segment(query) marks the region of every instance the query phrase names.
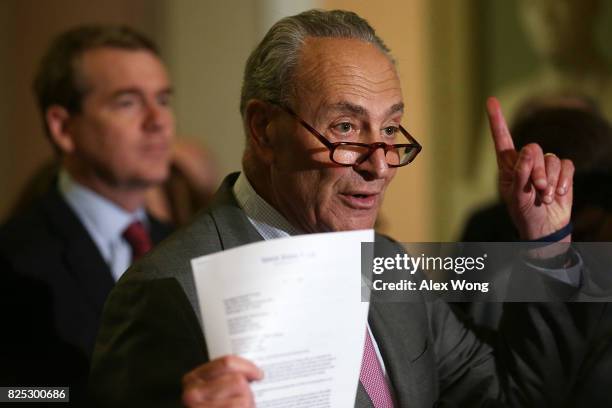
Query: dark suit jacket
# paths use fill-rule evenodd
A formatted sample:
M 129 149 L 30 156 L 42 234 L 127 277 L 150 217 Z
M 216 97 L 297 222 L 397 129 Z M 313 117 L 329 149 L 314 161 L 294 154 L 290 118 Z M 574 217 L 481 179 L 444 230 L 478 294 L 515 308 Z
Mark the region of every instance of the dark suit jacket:
M 190 263 L 192 258 L 263 239 L 250 223 L 234 199 L 231 188 L 238 174 L 234 174 L 227 178 L 209 209 L 198 217 L 194 222 L 172 236 L 131 268 L 112 291 L 105 308 L 93 358 L 90 379 L 90 406 L 117 407 L 149 406 L 164 407 L 179 407 L 182 376 L 197 366 L 209 361 Z M 496 406 L 500 400 L 519 406 L 547 406 L 540 396 L 544 393 L 554 400 L 559 397 L 547 387 L 563 387 L 568 380 L 567 373 L 558 357 L 558 346 L 564 350 L 581 347 L 580 339 L 565 340 L 556 324 L 540 329 L 539 316 L 546 312 L 548 318 L 566 329 L 573 323 L 562 305 L 515 309 L 508 312 L 508 321 L 529 326 L 518 329 L 534 331 L 538 345 L 551 346 L 551 362 L 538 360 L 540 350 L 529 343 L 530 338 L 509 332 L 494 355 L 491 347 L 481 342 L 461 323 L 443 302 L 373 303 L 370 308 L 369 323 L 380 348 L 399 407 L 423 408 L 435 406 Z M 360 385 L 355 404 L 360 407 L 372 407 L 371 402 Z
M 1 310 L 5 317 L 6 331 L 2 336 L 2 352 L 7 354 L 0 369 L 0 383 L 19 385 L 73 385 L 73 394 L 83 388 L 89 369 L 89 365 L 104 303 L 114 283 L 111 272 L 85 228 L 54 186 L 48 192 L 35 201 L 29 209 L 21 213 L 0 228 L 0 265 L 2 288 Z M 154 242 L 158 242 L 170 232 L 169 227 L 151 218 L 151 234 Z

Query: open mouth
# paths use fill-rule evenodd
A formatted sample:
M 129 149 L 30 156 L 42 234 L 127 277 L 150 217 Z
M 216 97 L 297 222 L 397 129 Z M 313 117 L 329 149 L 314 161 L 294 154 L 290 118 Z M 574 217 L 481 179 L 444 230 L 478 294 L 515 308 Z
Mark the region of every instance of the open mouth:
M 355 209 L 366 210 L 371 209 L 376 206 L 378 194 L 360 193 L 345 193 L 340 195 L 345 203 L 348 207 Z

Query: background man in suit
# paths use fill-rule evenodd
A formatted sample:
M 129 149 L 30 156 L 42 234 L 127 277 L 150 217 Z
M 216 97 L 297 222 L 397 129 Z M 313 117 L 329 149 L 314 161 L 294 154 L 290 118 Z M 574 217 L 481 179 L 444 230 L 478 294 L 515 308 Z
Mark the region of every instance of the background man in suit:
M 2 297 L 8 332 L 2 339 L 9 345 L 2 350 L 10 354 L 10 358 L 2 359 L 2 385 L 72 385 L 72 400 L 85 382 L 103 305 L 111 288 L 134 259 L 140 256 L 169 233 L 169 227 L 148 216 L 143 208 L 146 190 L 166 180 L 174 131 L 173 113 L 170 104 L 171 88 L 167 73 L 154 44 L 141 34 L 127 27 L 111 26 L 84 26 L 61 34 L 53 43 L 42 60 L 34 82 L 34 88 L 47 134 L 58 154 L 60 170 L 51 188 L 28 208 L 6 223 L 0 231 L 0 260 L 4 292 Z
M 106 305 L 94 355 L 90 382 L 92 406 L 178 406 L 182 403 L 191 406 L 254 406 L 248 383 L 263 376 L 255 364 L 234 355 L 209 361 L 202 329 L 189 259 L 260 240 L 305 233 L 373 228 L 385 190 L 398 168 L 414 159 L 421 146 L 400 126 L 404 105 L 398 75 L 389 51 L 367 22 L 352 12 L 311 10 L 275 23 L 247 61 L 242 92 L 241 109 L 247 141 L 243 159 L 243 173 L 228 176 L 208 210 L 137 263 L 113 290 Z M 547 390 L 541 362 L 532 362 L 533 347 L 512 347 L 525 336 L 507 336 L 497 355 L 506 368 L 501 382 L 491 348 L 477 340 L 443 303 L 372 303 L 369 315 L 365 365 L 375 367 L 372 372 L 363 372 L 355 401 L 359 407 L 386 406 L 432 407 L 436 401 L 472 407 L 512 395 L 515 401 L 544 402 L 534 399 Z M 573 167 L 570 162 L 544 154 L 533 144 L 516 153 L 498 104 L 491 99 L 489 109 L 502 177 L 501 189 L 524 240 L 551 235 L 567 226 L 571 207 Z M 542 330 L 540 339 L 554 351 L 581 348 L 580 336 L 564 338 L 553 324 L 552 330 Z M 539 306 L 515 310 L 509 321 L 530 323 Z M 564 370 L 547 365 L 556 374 L 548 376 L 556 387 L 565 384 Z M 513 370 L 528 368 L 529 381 L 518 384 Z M 549 315 L 567 317 L 562 305 Z M 549 391 L 551 399 L 559 396 Z

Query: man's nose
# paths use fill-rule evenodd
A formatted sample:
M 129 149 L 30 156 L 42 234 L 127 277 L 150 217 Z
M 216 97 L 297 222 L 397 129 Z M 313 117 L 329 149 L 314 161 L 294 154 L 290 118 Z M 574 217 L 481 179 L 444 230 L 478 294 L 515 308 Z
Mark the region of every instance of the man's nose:
M 149 131 L 158 131 L 168 126 L 170 112 L 168 107 L 160 104 L 155 101 L 147 103 L 146 108 L 144 124 L 145 129 Z
M 354 169 L 367 179 L 382 179 L 387 177 L 392 170 L 387 163 L 385 155 L 385 151 L 384 147 L 378 147 L 372 152 L 362 161 L 354 166 Z

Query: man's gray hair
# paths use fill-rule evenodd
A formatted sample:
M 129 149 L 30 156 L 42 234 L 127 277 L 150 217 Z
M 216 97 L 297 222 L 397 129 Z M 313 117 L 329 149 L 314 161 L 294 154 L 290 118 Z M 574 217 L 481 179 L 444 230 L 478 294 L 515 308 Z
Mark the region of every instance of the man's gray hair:
M 274 24 L 257 47 L 248 58 L 244 74 L 240 106 L 241 113 L 244 118 L 247 101 L 255 99 L 276 103 L 287 103 L 294 89 L 291 80 L 299 58 L 302 45 L 308 37 L 326 37 L 356 39 L 371 43 L 381 50 L 393 62 L 389 49 L 377 35 L 367 21 L 353 12 L 341 10 L 326 11 L 322 10 L 309 10 L 296 15 L 284 18 Z

